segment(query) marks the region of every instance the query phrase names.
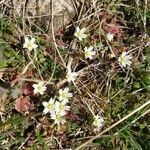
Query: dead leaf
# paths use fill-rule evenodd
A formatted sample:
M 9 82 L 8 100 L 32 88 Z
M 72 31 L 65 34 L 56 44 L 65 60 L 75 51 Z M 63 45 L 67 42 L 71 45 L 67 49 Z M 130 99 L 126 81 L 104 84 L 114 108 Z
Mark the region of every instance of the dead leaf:
M 17 111 L 22 113 L 23 112 L 28 110 L 32 107 L 32 103 L 31 105 L 29 97 L 26 97 L 22 96 L 16 100 L 15 103 L 15 108 Z

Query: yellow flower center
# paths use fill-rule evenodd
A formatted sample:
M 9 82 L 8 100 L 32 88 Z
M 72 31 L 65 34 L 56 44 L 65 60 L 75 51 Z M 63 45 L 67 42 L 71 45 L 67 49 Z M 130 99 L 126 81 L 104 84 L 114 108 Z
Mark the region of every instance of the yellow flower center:
M 125 62 L 126 58 L 125 57 L 121 57 L 121 62 Z
M 85 53 L 85 55 L 88 55 L 89 54 L 87 50 Z
M 78 37 L 82 36 L 81 35 L 80 32 L 77 32 Z
M 48 107 L 50 110 L 52 108 L 52 104 L 48 104 L 47 108 Z
M 65 98 L 63 97 L 65 97 L 65 93 L 63 93 L 65 92 L 61 93 L 61 97 Z
M 28 44 L 28 48 L 32 48 L 33 46 L 33 44 L 29 42 Z
M 39 86 L 36 88 L 40 91 L 41 90 L 41 86 Z

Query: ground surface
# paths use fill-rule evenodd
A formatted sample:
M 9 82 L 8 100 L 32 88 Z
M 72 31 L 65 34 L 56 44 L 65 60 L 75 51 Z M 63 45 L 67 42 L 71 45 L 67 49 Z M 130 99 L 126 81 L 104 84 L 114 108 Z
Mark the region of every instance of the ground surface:
M 0 149 L 25 149 L 29 150 L 70 149 L 113 150 L 111 149 L 121 150 L 150 150 L 150 50 L 150 0 L 95 0 L 91 1 L 81 0 L 74 1 L 75 14 L 70 23 L 66 25 L 57 31 L 55 31 L 53 13 L 49 16 L 51 21 L 49 31 L 39 24 L 40 17 L 31 19 L 24 17 L 23 12 L 18 17 L 11 2 L 1 0 L 0 5 Z M 48 102 L 50 98 L 58 99 L 59 90 L 67 87 L 73 95 L 67 104 L 71 108 L 66 113 L 64 117 L 66 122 L 63 124 L 57 125 L 51 117 L 49 113 L 43 114 L 44 109 L 43 102 Z M 25 37 L 35 38 L 35 43 L 39 46 L 34 50 L 30 51 L 26 48 L 23 48 Z M 123 52 L 127 52 L 132 57 L 131 64 L 125 67 L 118 61 Z M 37 84 L 42 80 L 47 89 L 44 94 L 34 93 L 34 89 L 33 84 Z M 67 82 L 66 78 L 67 68 L 69 64 L 72 71 L 78 74 L 74 82 Z M 77 27 L 85 28 L 87 37 L 81 41 L 73 34 L 76 32 Z M 93 59 L 85 58 L 84 48 L 92 46 L 95 53 Z M 97 124 L 101 127 L 99 130 L 93 125 L 95 115 L 97 114 L 103 118 L 102 124 Z M 114 39 L 110 40 L 108 37 L 108 34 L 112 34 Z

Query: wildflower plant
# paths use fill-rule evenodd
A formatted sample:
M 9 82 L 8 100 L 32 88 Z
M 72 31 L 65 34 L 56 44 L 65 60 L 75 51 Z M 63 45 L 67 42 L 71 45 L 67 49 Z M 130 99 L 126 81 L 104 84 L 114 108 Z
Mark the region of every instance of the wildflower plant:
M 48 113 L 54 113 L 55 107 L 55 100 L 53 98 L 49 98 L 51 99 L 47 102 L 44 102 L 42 103 L 44 107 L 43 113 L 45 114 Z
M 111 41 L 113 40 L 114 36 L 114 34 L 108 33 L 107 36 L 108 41 L 112 42 Z
M 25 48 L 29 50 L 29 51 L 33 51 L 32 50 L 37 48 L 38 46 L 35 42 L 35 38 L 28 39 L 30 38 L 26 37 L 25 38 L 25 43 L 23 44 L 23 48 Z
M 124 67 L 130 66 L 132 63 L 131 61 L 132 57 L 130 54 L 129 56 L 127 52 L 122 52 L 121 56 L 118 58 L 119 63 Z
M 42 95 L 43 95 L 47 88 L 43 82 L 41 81 L 37 84 L 33 84 L 34 91 L 33 89 L 34 94 L 38 94 L 38 93 Z
M 102 116 L 98 115 L 96 115 L 95 117 L 94 115 L 94 119 L 93 126 L 97 127 L 96 128 L 96 130 L 99 130 L 103 127 L 104 123 L 104 118 Z
M 66 121 L 64 116 L 62 116 L 59 112 L 55 112 L 51 114 L 51 119 L 53 119 L 55 124 L 59 125 L 58 126 L 65 123 Z
M 67 111 L 71 110 L 70 109 L 70 106 L 66 105 L 66 102 L 63 101 L 61 102 L 56 101 L 55 104 L 55 112 L 56 114 L 60 114 L 62 116 L 66 115 Z
M 62 90 L 63 89 L 59 89 L 59 100 L 62 101 L 66 102 L 66 104 L 69 100 L 69 98 L 71 98 L 73 96 L 72 93 L 69 92 L 69 88 L 66 87 L 66 88 Z
M 76 37 L 81 41 L 86 38 L 87 38 L 87 34 L 86 33 L 85 34 L 86 30 L 85 28 L 79 29 L 81 28 L 77 27 L 75 32 L 74 35 Z
M 68 82 L 70 83 L 75 81 L 77 76 L 78 76 L 76 72 L 72 72 L 70 67 L 69 69 L 68 67 L 66 77 Z
M 89 47 L 85 47 L 84 50 L 85 58 L 88 58 L 92 60 L 96 54 L 96 52 L 92 49 L 95 49 L 91 46 Z
M 65 116 L 70 109 L 71 107 L 66 104 L 69 102 L 69 98 L 71 98 L 73 96 L 72 93 L 69 92 L 69 88 L 65 87 L 67 88 L 62 89 L 64 90 L 60 89 L 59 92 L 59 96 L 57 101 L 57 97 L 56 99 L 50 98 L 51 99 L 47 102 L 43 102 L 44 109 L 43 112 L 45 114 L 50 113 L 51 120 L 52 119 L 53 119 L 56 125 L 57 123 L 57 125 L 64 124 L 66 122 L 65 117 Z
M 2 134 L 0 149 L 6 148 L 11 149 L 15 144 L 15 148 L 22 148 L 26 149 L 41 148 L 40 145 L 45 146 L 41 149 L 48 149 L 50 147 L 54 149 L 89 149 L 88 144 L 91 143 L 93 149 L 109 149 L 118 147 L 119 142 L 128 149 L 145 149 L 147 135 L 141 134 L 148 126 L 144 119 L 144 115 L 149 112 L 146 101 L 149 100 L 149 53 L 149 41 L 148 30 L 149 18 L 148 5 L 146 0 L 139 3 L 134 0 L 134 2 L 118 1 L 113 3 L 113 7 L 109 7 L 109 2 L 105 0 L 92 2 L 88 1 L 84 3 L 76 3 L 77 7 L 82 9 L 80 12 L 76 11 L 76 15 L 72 17 L 73 11 L 70 13 L 70 17 L 78 20 L 72 20 L 73 24 L 67 18 L 67 22 L 70 22 L 67 27 L 57 29 L 55 25 L 55 13 L 51 26 L 52 32 L 41 28 L 49 26 L 40 25 L 40 21 L 31 21 L 35 16 L 28 17 L 32 12 L 27 9 L 24 13 L 18 13 L 19 9 L 15 14 L 11 14 L 11 11 L 15 12 L 15 9 L 10 9 L 9 14 L 7 11 L 9 8 L 4 0 L 1 9 L 2 14 L 0 18 L 0 30 L 1 34 L 0 41 L 0 57 L 3 50 L 5 58 L 0 61 L 0 78 L 2 81 L 2 87 L 7 88 L 10 78 L 10 91 L 3 92 L 0 85 L 0 120 L 2 123 L 2 132 L 13 130 L 13 136 Z M 106 132 L 110 138 L 103 138 L 94 141 L 99 143 L 93 145 L 91 141 Z M 15 110 L 18 112 L 16 117 L 15 111 L 11 112 L 7 109 L 7 104 L 11 105 L 14 99 Z M 101 131 L 106 123 L 106 130 L 94 137 L 94 131 Z M 36 128 L 28 139 L 28 127 Z M 20 40 L 22 35 L 31 33 L 31 35 L 24 37 L 24 44 Z M 109 134 L 108 129 L 112 135 L 119 131 L 118 136 L 115 136 L 115 143 L 113 137 Z M 103 112 L 106 117 L 106 122 L 103 116 L 95 113 L 99 111 Z M 83 143 L 85 136 L 92 137 L 87 142 Z M 124 68 L 130 68 L 132 64 L 134 61 L 134 67 L 126 71 Z M 8 143 L 5 141 L 1 142 L 4 137 L 8 137 Z M 72 36 L 72 26 L 77 26 Z M 134 32 L 142 25 L 141 32 Z M 138 11 L 138 16 L 132 16 L 137 9 Z M 4 129 L 7 122 L 12 125 Z M 41 115 L 39 113 L 42 104 L 43 108 Z M 33 83 L 40 79 L 44 80 L 39 82 Z M 136 127 L 131 124 L 137 122 Z M 133 51 L 135 58 L 131 57 Z M 144 120 L 144 124 L 138 124 Z M 38 15 L 39 20 L 43 17 Z M 17 4 L 12 6 L 18 8 Z M 12 24 L 12 28 L 10 28 L 9 24 Z M 38 39 L 33 37 L 38 35 Z M 35 121 L 32 123 L 34 115 Z M 139 136 L 136 135 L 138 129 Z M 22 133 L 26 133 L 21 138 Z M 15 18 L 17 13 L 19 17 Z M 71 92 L 74 88 L 74 94 Z M 143 143 L 139 145 L 138 141 Z M 23 126 L 22 129 L 17 127 Z M 77 80 L 79 76 L 81 80 Z M 121 68 L 118 67 L 118 63 Z M 22 115 L 24 113 L 28 114 Z
M 65 117 L 66 113 L 70 110 L 70 106 L 67 105 L 65 101 L 58 102 L 60 101 L 55 100 L 52 98 L 47 102 L 43 102 L 44 109 L 43 112 L 44 114 L 49 113 L 50 113 L 51 120 L 52 119 L 53 119 L 55 123 L 56 124 L 61 125 L 59 124 L 63 124 L 67 121 L 65 121 Z

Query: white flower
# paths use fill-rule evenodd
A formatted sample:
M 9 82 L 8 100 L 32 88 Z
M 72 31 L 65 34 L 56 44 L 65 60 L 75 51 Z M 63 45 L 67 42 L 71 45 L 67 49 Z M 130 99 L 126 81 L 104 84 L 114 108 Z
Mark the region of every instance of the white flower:
M 70 106 L 67 106 L 65 101 L 60 102 L 56 101 L 55 104 L 55 112 L 56 114 L 60 114 L 62 116 L 66 115 L 66 112 L 70 110 Z
M 43 95 L 47 88 L 46 87 L 43 82 L 40 81 L 38 84 L 33 84 L 34 92 L 33 90 L 34 94 L 41 93 L 39 94 Z
M 108 41 L 112 41 L 114 37 L 114 35 L 110 33 L 108 33 L 107 36 Z
M 67 103 L 69 98 L 71 98 L 73 96 L 72 93 L 69 93 L 69 88 L 65 88 L 64 90 L 60 89 L 59 92 L 59 100 L 61 100 L 62 102 L 62 100 Z
M 101 129 L 104 123 L 104 120 L 102 116 L 96 115 L 95 117 L 94 115 L 94 120 L 93 124 L 98 130 Z
M 127 65 L 129 66 L 133 63 L 131 61 L 132 57 L 131 56 L 126 53 L 128 52 L 123 52 L 119 58 L 118 59 L 119 63 L 124 67 L 128 66 Z
M 148 47 L 146 46 L 150 46 L 150 41 L 148 42 L 147 42 L 145 46 Z
M 93 56 L 97 55 L 96 54 L 96 52 L 94 51 L 92 46 L 88 47 L 90 48 L 85 47 L 84 50 L 85 58 L 93 59 Z
M 2 146 L 3 145 L 6 145 L 8 143 L 8 139 L 5 139 L 1 141 Z
M 63 116 L 59 113 L 52 113 L 51 115 L 51 119 L 53 119 L 55 123 L 55 124 L 60 125 L 60 124 L 64 124 L 66 121 L 64 117 L 65 116 Z
M 73 82 L 76 80 L 77 74 L 76 72 L 72 72 L 70 68 L 69 67 L 67 73 L 66 77 L 69 83 L 72 81 Z
M 32 49 L 36 49 L 38 46 L 35 42 L 35 38 L 28 39 L 30 38 L 26 37 L 25 38 L 25 43 L 23 44 L 23 48 L 27 48 L 30 52 Z
M 55 110 L 54 105 L 55 107 L 54 100 L 52 97 L 48 102 L 44 102 L 42 103 L 45 108 L 44 109 L 43 113 L 45 113 L 45 114 L 49 112 L 52 113 L 54 113 Z
M 87 38 L 87 35 L 85 33 L 86 29 L 84 28 L 80 29 L 78 26 L 76 29 L 76 32 L 73 34 L 81 41 L 83 40 L 81 39 Z

